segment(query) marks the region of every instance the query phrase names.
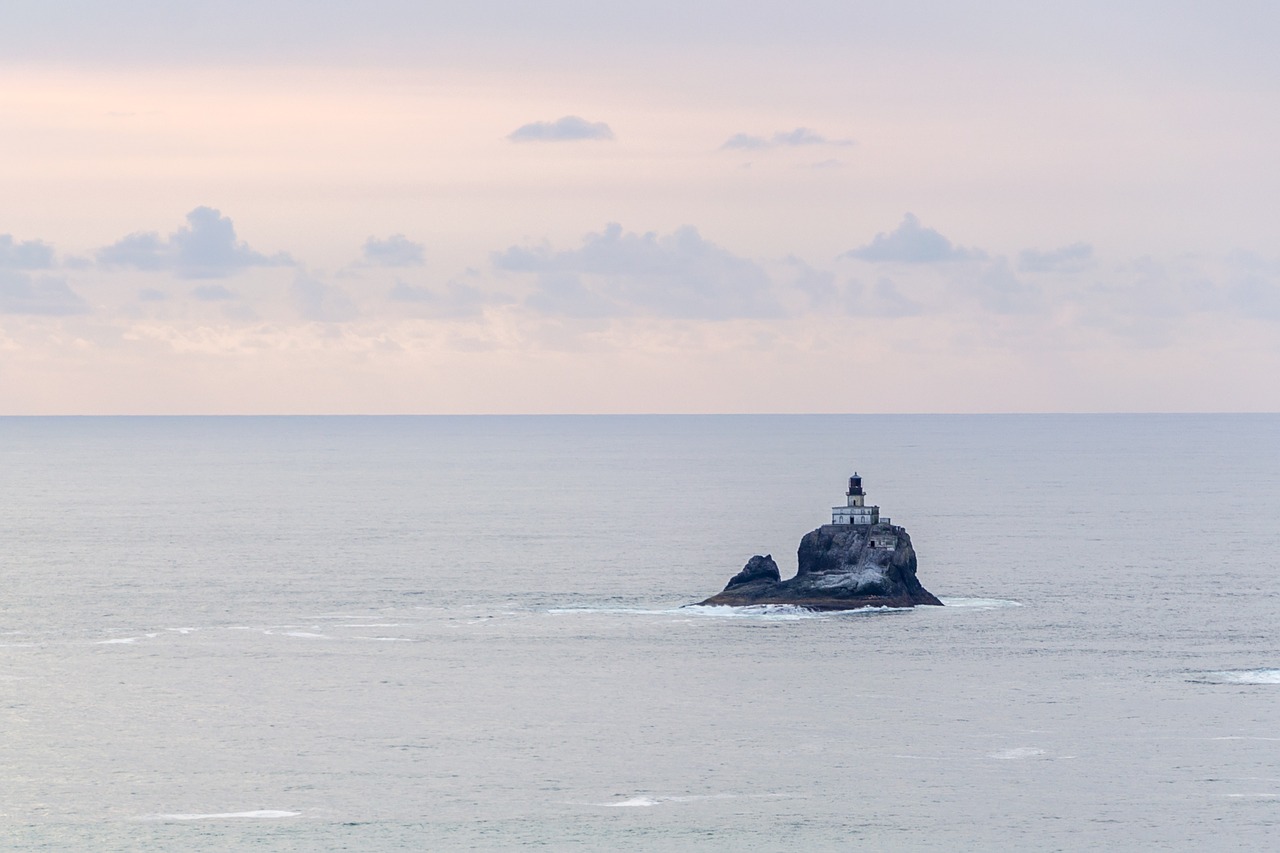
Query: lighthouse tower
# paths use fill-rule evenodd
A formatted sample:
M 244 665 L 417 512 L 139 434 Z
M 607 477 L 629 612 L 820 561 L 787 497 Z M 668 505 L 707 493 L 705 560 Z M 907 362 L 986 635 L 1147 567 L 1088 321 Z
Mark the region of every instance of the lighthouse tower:
M 849 479 L 846 506 L 832 507 L 832 525 L 851 525 L 870 526 L 880 522 L 879 506 L 865 506 L 865 493 L 862 486 L 862 479 L 856 471 Z

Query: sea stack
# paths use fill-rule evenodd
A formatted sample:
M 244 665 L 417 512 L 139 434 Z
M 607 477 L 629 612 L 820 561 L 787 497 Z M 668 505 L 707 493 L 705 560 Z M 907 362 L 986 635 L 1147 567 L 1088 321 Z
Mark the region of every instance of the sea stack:
M 907 530 L 880 516 L 878 506 L 866 506 L 862 478 L 855 472 L 849 480 L 846 505 L 832 508 L 832 521 L 804 535 L 798 548 L 798 573 L 784 582 L 771 555 L 753 556 L 741 572 L 733 577 L 723 591 L 700 604 L 737 606 L 784 604 L 816 610 L 842 610 L 872 607 L 907 607 L 943 604 L 917 580 L 917 559 Z

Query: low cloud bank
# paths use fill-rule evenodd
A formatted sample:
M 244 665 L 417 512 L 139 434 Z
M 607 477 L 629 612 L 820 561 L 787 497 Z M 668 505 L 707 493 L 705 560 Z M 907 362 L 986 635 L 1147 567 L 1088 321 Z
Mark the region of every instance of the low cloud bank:
M 96 260 L 103 267 L 172 272 L 183 278 L 223 278 L 250 267 L 290 265 L 294 262 L 284 253 L 268 255 L 256 251 L 237 239 L 232 220 L 213 208 L 202 206 L 194 209 L 186 215 L 187 225 L 164 238 L 156 232 L 137 232 L 97 251 Z
M 734 134 L 721 146 L 721 150 L 745 150 L 750 151 L 777 148 L 813 146 L 827 146 L 848 147 L 857 144 L 851 139 L 831 139 L 808 128 L 800 127 L 790 131 L 779 131 L 769 136 L 754 135 L 743 132 Z
M 845 256 L 871 262 L 926 263 L 983 258 L 985 253 L 956 246 L 935 229 L 924 227 L 913 213 L 907 213 L 895 231 L 878 233 L 867 245 L 846 252 Z
M 24 272 L 0 271 L 0 314 L 64 316 L 89 313 L 89 307 L 86 301 L 69 287 L 65 280 L 48 276 L 32 276 Z
M 523 125 L 508 135 L 510 141 L 519 143 L 530 142 L 561 142 L 591 140 L 613 140 L 615 136 L 608 124 L 601 122 L 591 122 L 577 116 L 570 115 L 551 122 L 539 121 Z
M 535 289 L 525 302 L 528 307 L 543 313 L 582 317 L 605 317 L 639 315 L 692 319 L 717 320 L 744 317 L 775 317 L 782 313 L 768 276 L 757 263 L 737 256 L 703 238 L 695 228 L 686 225 L 669 234 L 625 232 L 619 224 L 610 224 L 601 232 L 588 234 L 578 249 L 555 251 L 547 247 L 511 247 L 492 256 L 495 269 L 515 273 L 531 273 L 537 276 Z

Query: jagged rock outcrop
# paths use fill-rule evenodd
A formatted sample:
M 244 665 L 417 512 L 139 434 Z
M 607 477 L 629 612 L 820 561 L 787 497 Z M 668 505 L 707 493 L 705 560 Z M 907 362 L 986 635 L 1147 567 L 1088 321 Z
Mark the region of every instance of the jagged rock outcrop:
M 731 578 L 726 589 L 758 581 L 766 581 L 777 582 L 781 581 L 780 570 L 771 555 L 760 556 L 756 555 L 751 558 L 741 572 Z
M 799 545 L 797 576 L 781 581 L 778 568 L 771 556 L 753 556 L 742 571 L 733 577 L 724 590 L 700 604 L 737 606 L 771 604 L 788 604 L 816 610 L 841 610 L 868 607 L 909 607 L 917 605 L 941 605 L 940 601 L 923 587 L 916 577 L 917 561 L 910 537 L 904 528 L 886 524 L 865 526 L 842 524 L 822 526 L 806 534 Z

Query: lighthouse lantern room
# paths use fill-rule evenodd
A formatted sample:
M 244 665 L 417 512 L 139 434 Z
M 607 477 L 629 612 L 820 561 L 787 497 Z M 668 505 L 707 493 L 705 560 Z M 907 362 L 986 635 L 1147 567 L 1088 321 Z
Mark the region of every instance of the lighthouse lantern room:
M 865 493 L 862 486 L 862 479 L 856 471 L 850 478 L 847 494 L 847 505 L 832 507 L 832 525 L 851 525 L 870 526 L 880 522 L 879 506 L 865 506 Z

